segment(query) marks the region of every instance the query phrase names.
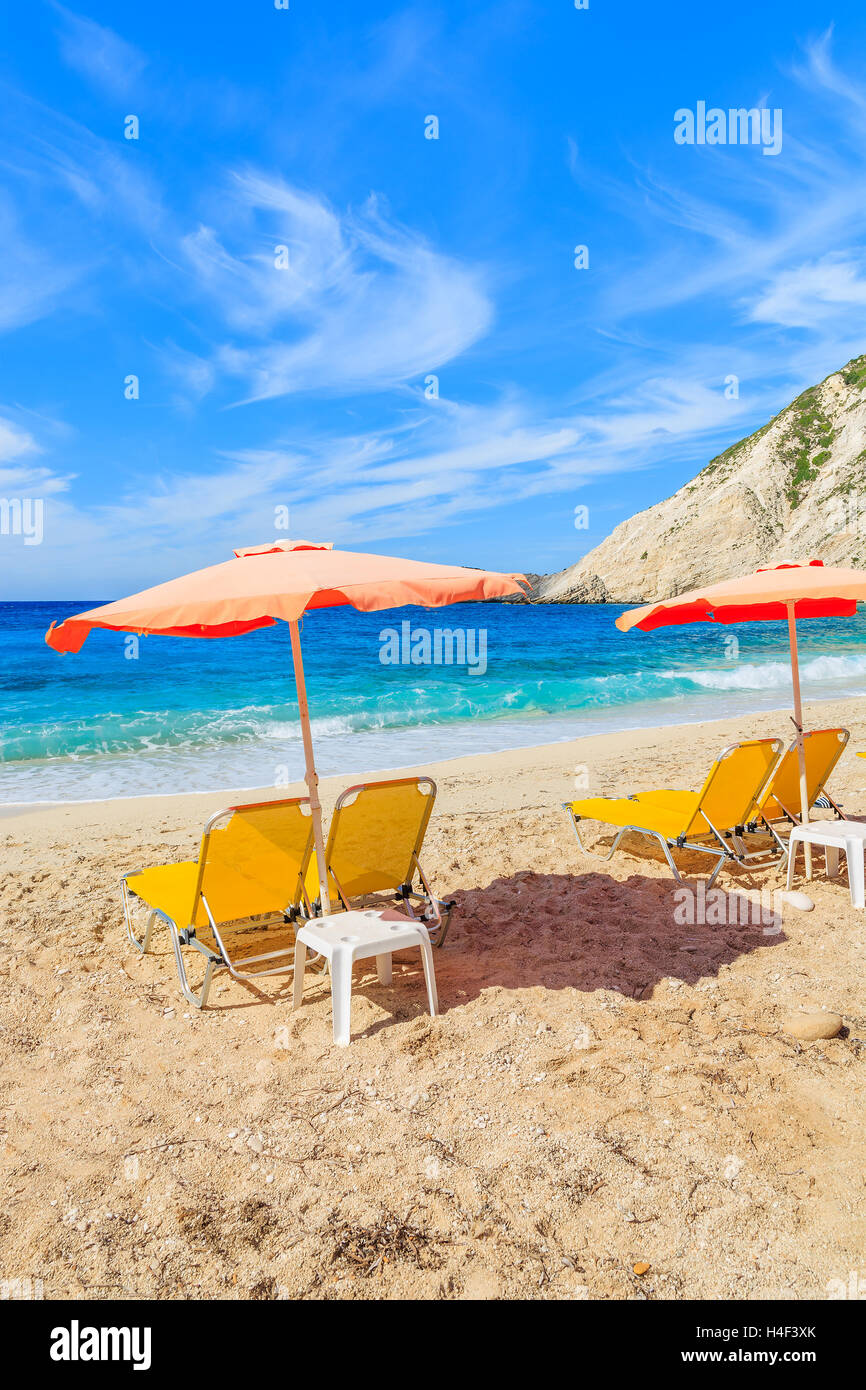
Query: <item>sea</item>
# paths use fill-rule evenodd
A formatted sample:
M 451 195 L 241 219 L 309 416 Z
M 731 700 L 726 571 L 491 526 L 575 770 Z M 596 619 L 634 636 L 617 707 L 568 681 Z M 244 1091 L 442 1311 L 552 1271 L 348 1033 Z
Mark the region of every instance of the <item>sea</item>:
M 779 733 L 790 736 L 790 672 L 786 624 L 696 625 L 622 634 L 614 625 L 619 606 L 465 603 L 433 611 L 415 606 L 365 615 L 345 606 L 306 614 L 301 637 L 317 765 L 321 775 L 354 775 L 476 754 L 565 741 L 591 734 L 707 720 L 762 710 L 780 710 Z M 303 777 L 303 757 L 288 627 L 282 624 L 242 636 L 213 640 L 151 636 L 132 641 L 123 634 L 94 630 L 78 654 L 59 655 L 43 641 L 49 624 L 107 600 L 86 598 L 74 601 L 0 603 L 0 806 L 282 786 Z M 866 694 L 866 621 L 862 612 L 852 618 L 803 621 L 798 625 L 803 699 L 828 701 L 827 722 L 833 722 L 832 701 Z

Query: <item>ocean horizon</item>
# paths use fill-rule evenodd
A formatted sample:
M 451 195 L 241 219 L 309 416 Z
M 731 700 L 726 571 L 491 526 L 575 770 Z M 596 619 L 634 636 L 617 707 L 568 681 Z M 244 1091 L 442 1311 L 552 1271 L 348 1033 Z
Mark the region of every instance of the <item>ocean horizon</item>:
M 320 775 L 353 775 L 630 729 L 689 723 L 788 707 L 791 687 L 785 623 L 703 625 L 623 634 L 613 626 L 622 605 L 524 605 L 494 603 L 464 603 L 433 611 L 415 607 L 365 614 L 346 608 L 315 611 L 304 616 L 302 642 L 317 764 Z M 79 654 L 60 656 L 43 641 L 49 625 L 93 605 L 93 600 L 0 603 L 0 805 L 65 802 L 281 786 L 302 779 L 304 762 L 287 625 L 228 639 L 139 638 L 94 629 Z M 804 701 L 866 695 L 866 628 L 860 617 L 803 621 L 798 625 Z

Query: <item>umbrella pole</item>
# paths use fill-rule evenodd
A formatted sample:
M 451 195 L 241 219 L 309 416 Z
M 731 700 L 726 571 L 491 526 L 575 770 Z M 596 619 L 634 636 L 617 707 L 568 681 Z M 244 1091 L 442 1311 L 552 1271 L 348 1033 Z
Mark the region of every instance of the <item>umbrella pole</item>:
M 322 824 L 321 806 L 318 795 L 318 777 L 315 766 L 298 622 L 289 621 L 290 635 L 305 760 L 305 781 L 308 788 L 311 811 L 322 908 L 325 914 L 330 913 L 330 906 Z
M 797 740 L 800 787 L 801 822 L 804 826 L 809 820 L 809 809 L 802 716 L 795 610 L 794 600 L 787 603 L 790 651 L 792 672 L 794 715 Z M 806 877 L 809 881 L 812 876 L 812 863 L 811 846 L 808 842 L 803 845 L 805 861 Z

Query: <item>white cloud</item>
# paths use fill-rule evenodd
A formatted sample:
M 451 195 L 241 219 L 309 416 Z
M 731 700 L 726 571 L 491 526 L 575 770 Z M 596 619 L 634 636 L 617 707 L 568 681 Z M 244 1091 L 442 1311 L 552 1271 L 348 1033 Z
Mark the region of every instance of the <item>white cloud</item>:
M 844 253 L 834 253 L 778 273 L 749 310 L 751 320 L 793 327 L 819 328 L 829 325 L 832 320 L 845 318 L 854 310 L 862 310 L 866 303 L 866 278 L 863 255 L 855 256 Z
M 5 416 L 0 416 L 0 497 L 5 499 L 14 498 L 54 499 L 66 492 L 72 481 L 71 475 L 62 475 L 49 466 L 36 462 L 36 457 L 42 454 L 42 449 L 32 434 Z
M 38 447 L 34 438 L 30 433 L 21 429 L 14 423 L 10 419 L 0 416 L 0 463 L 8 463 L 38 452 Z
M 18 219 L 9 202 L 0 202 L 0 241 L 4 249 L 0 262 L 0 332 L 7 332 L 38 320 L 52 312 L 64 294 L 84 273 L 83 267 L 58 256 L 56 242 L 51 250 L 39 248 L 22 232 Z
M 866 118 L 866 96 L 861 88 L 843 74 L 832 60 L 831 51 L 834 27 L 832 23 L 817 39 L 812 40 L 805 45 L 807 60 L 805 67 L 794 68 L 795 74 L 803 85 L 830 98 L 847 102 L 856 118 Z
M 60 50 L 65 62 L 88 79 L 92 84 L 114 96 L 130 95 L 147 62 L 145 56 L 110 29 L 74 12 L 53 0 L 53 7 L 60 17 Z
M 291 451 L 242 451 L 233 455 L 234 463 L 282 471 L 278 489 L 268 500 L 289 502 L 294 532 L 356 546 L 405 537 L 415 537 L 530 496 L 573 493 L 590 480 L 667 461 L 700 447 L 698 441 L 727 426 L 733 430 L 744 405 L 725 398 L 721 385 L 714 391 L 698 381 L 657 379 L 609 400 L 606 409 L 551 418 L 536 414 L 529 403 L 510 398 L 488 407 L 466 406 L 443 400 L 432 406 L 419 406 L 397 431 L 373 431 L 350 437 L 293 438 Z M 263 497 L 252 515 L 269 518 Z
M 586 482 L 679 458 L 705 436 L 727 425 L 733 430 L 742 405 L 696 380 L 657 379 L 607 397 L 603 408 L 550 417 L 519 398 L 505 398 L 490 406 L 469 406 L 444 399 L 429 403 L 417 392 L 395 428 L 365 430 L 355 434 L 296 432 L 288 443 L 276 438 L 269 447 L 223 451 L 207 471 L 132 478 L 112 500 L 80 510 L 73 494 L 51 508 L 45 542 L 54 572 L 73 562 L 80 585 L 95 592 L 112 582 L 121 593 L 229 556 L 234 546 L 270 540 L 275 532 L 275 506 L 289 506 L 292 533 L 364 550 L 385 544 L 396 551 L 417 538 L 530 497 L 566 494 L 572 502 Z M 14 448 L 33 451 L 35 443 L 17 433 L 10 437 Z
M 432 248 L 416 235 L 389 222 L 371 198 L 360 213 L 339 216 L 321 200 L 264 175 L 244 175 L 234 179 L 235 200 L 223 210 L 224 229 L 203 226 L 182 240 L 182 251 L 199 288 L 229 327 L 246 336 L 220 345 L 212 359 L 221 371 L 243 380 L 250 400 L 306 391 L 348 392 L 392 388 L 433 370 L 467 350 L 488 330 L 494 313 L 479 272 Z M 288 248 L 288 266 L 276 267 L 276 247 Z M 244 249 L 228 250 L 227 238 Z
M 74 301 L 81 309 L 97 291 L 98 275 L 110 264 L 116 281 L 118 269 L 128 269 L 130 279 L 142 275 L 140 255 L 132 248 L 135 236 L 157 236 L 166 218 L 159 192 L 147 174 L 113 142 L 99 138 L 70 118 L 0 83 L 0 121 L 8 130 L 3 155 L 5 187 L 0 193 L 0 332 L 8 332 L 44 318 Z

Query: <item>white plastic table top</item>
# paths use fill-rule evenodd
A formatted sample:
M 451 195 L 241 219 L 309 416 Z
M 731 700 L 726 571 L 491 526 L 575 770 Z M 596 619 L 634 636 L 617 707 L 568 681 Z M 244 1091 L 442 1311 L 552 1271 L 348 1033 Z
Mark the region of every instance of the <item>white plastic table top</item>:
M 398 943 L 401 935 L 406 936 L 406 946 L 417 946 L 419 922 L 393 910 L 353 910 L 307 921 L 303 926 L 304 938 L 314 950 L 318 942 L 323 946 L 340 945 L 349 946 L 355 958 L 401 949 Z
M 807 839 L 819 844 L 826 840 L 841 843 L 847 839 L 855 840 L 860 839 L 866 843 L 866 821 L 840 820 L 838 821 L 817 821 L 795 826 L 792 831 L 800 841 Z

